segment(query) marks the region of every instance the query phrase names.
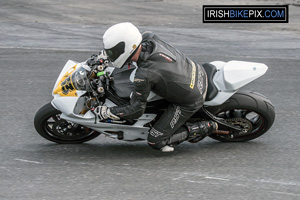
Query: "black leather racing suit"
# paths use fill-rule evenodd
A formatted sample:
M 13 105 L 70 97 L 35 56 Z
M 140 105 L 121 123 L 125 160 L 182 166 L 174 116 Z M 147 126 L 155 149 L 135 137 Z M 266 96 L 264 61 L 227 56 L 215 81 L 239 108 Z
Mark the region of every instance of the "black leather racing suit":
M 134 90 L 129 105 L 110 108 L 112 113 L 124 119 L 136 119 L 144 113 L 146 107 L 148 94 L 152 91 L 170 102 L 169 106 L 165 112 L 150 131 L 148 138 L 148 144 L 154 148 L 159 149 L 165 145 L 179 143 L 185 140 L 187 135 L 180 135 L 174 136 L 179 128 L 196 112 L 202 107 L 205 98 L 207 87 L 207 79 L 206 74 L 202 66 L 198 65 L 167 43 L 162 40 L 156 35 L 149 32 L 143 34 L 142 44 L 142 49 L 137 63 L 138 67 L 134 81 Z

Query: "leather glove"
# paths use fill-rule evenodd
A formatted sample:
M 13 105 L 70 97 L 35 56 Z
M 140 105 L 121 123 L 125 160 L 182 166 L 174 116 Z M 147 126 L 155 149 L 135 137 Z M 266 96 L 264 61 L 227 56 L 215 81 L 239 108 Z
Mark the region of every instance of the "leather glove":
M 108 106 L 98 106 L 95 110 L 95 112 L 99 119 L 99 121 L 101 121 L 109 118 L 110 119 L 115 120 L 119 120 L 121 119 L 117 116 L 111 113 L 109 108 L 106 107 Z

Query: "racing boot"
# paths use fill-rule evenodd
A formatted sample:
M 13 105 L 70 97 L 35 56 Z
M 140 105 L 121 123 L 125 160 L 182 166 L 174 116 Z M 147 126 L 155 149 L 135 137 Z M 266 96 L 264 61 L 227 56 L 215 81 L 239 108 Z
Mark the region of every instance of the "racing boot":
M 197 141 L 199 141 L 203 139 L 211 134 L 218 129 L 218 125 L 216 122 L 212 121 L 201 121 L 193 123 L 188 123 L 188 121 L 185 125 L 187 126 L 188 130 L 188 137 L 187 139 L 188 141 L 192 140 L 197 139 Z
M 187 140 L 191 142 L 197 142 L 203 139 L 218 129 L 218 125 L 216 122 L 210 121 L 198 121 L 200 122 L 192 123 L 186 123 L 185 126 L 181 126 L 167 141 L 163 142 L 164 146 L 160 149 L 162 152 L 170 152 L 174 151 L 174 147 Z
M 165 142 L 164 141 L 165 146 L 163 146 L 160 150 L 163 152 L 170 152 L 174 151 L 174 147 L 187 140 L 188 136 L 188 129 L 184 126 L 182 126 Z

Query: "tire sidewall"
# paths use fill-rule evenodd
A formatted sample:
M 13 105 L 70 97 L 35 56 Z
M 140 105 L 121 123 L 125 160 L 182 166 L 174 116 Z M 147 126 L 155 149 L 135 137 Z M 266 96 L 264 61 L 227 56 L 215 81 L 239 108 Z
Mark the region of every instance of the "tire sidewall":
M 215 134 L 209 136 L 212 138 L 224 142 L 243 142 L 255 139 L 255 138 L 259 137 L 269 130 L 273 123 L 275 119 L 275 111 L 273 106 L 271 102 L 262 95 L 261 94 L 245 91 L 240 91 L 234 95 L 224 103 L 219 106 L 211 107 L 207 108 L 212 114 L 216 115 L 221 112 L 236 109 L 241 109 L 252 110 L 261 116 L 263 120 L 263 127 L 254 133 L 247 136 L 242 137 L 238 138 L 227 138 L 221 137 Z

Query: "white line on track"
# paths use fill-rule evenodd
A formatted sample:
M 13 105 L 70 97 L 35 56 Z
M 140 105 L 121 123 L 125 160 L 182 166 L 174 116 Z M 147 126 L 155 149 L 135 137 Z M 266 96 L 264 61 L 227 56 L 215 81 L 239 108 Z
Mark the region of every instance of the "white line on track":
M 24 159 L 20 159 L 17 158 L 13 160 L 24 162 L 38 164 L 43 164 L 43 163 L 35 161 L 26 160 Z

